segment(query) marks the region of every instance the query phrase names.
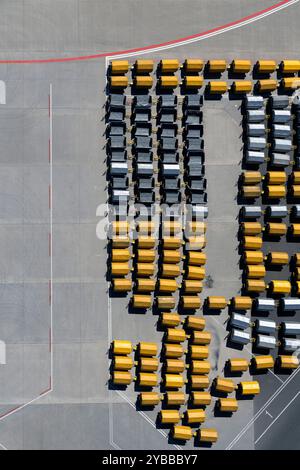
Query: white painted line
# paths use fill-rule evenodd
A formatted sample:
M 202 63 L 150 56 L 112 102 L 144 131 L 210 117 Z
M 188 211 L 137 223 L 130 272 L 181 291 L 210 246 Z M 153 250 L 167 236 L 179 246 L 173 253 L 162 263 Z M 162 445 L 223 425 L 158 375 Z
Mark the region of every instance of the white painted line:
M 0 80 L 0 105 L 6 105 L 6 85 L 4 81 L 2 80 Z
M 233 25 L 225 27 L 216 31 L 211 32 L 199 37 L 192 38 L 168 45 L 160 46 L 156 48 L 147 49 L 134 52 L 130 53 L 125 53 L 117 55 L 109 56 L 107 58 L 108 60 L 112 59 L 116 59 L 126 57 L 131 57 L 154 53 L 155 52 L 159 52 L 164 50 L 171 49 L 193 43 L 202 41 L 221 34 L 243 27 L 260 20 L 268 16 L 278 12 L 290 6 L 299 2 L 299 0 L 291 0 L 290 2 L 273 9 L 273 10 L 263 13 L 262 14 Z
M 118 390 L 117 391 L 117 392 L 127 403 L 145 419 L 149 424 L 165 438 L 167 439 L 169 435 L 162 430 L 158 428 L 157 427 L 154 421 L 142 411 L 140 410 L 136 410 L 136 407 L 134 403 L 122 392 Z M 181 450 L 182 448 L 180 446 L 176 445 L 173 446 L 178 450 Z
M 230 443 L 226 448 L 226 450 L 231 450 L 234 446 L 240 439 L 251 427 L 254 423 L 274 400 L 286 387 L 295 377 L 298 373 L 300 369 L 300 367 L 298 367 L 289 377 L 275 392 L 260 409 L 247 424 L 237 435 Z
M 257 444 L 260 440 L 268 431 L 273 425 L 287 409 L 292 403 L 296 400 L 300 393 L 300 390 L 291 400 L 283 409 L 279 414 L 274 420 L 256 440 L 254 443 L 255 444 Z
M 49 143 L 50 183 L 50 189 L 51 187 L 50 196 L 50 286 L 51 292 L 50 315 L 50 343 L 51 347 L 50 356 L 51 366 L 50 364 L 51 373 L 50 371 L 51 377 L 50 391 L 53 391 L 53 385 L 54 381 L 53 372 L 53 90 L 52 83 L 50 83 L 49 88 Z

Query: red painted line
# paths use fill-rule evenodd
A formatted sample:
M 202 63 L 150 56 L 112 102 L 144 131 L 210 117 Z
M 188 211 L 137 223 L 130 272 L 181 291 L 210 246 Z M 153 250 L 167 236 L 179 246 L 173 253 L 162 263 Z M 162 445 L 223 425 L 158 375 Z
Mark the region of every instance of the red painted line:
M 52 288 L 51 281 L 50 279 L 48 284 L 49 300 L 49 305 L 51 305 L 52 299 Z
M 10 414 L 23 406 L 24 405 L 18 405 L 18 406 L 12 409 L 1 415 L 0 416 L 1 419 L 6 416 Z
M 48 159 L 50 165 L 51 162 L 51 143 L 49 138 L 48 143 Z
M 48 189 L 48 199 L 49 209 L 51 209 L 51 193 L 52 189 L 50 184 L 49 186 Z
M 141 51 L 140 52 L 170 45 L 174 45 L 181 42 L 196 38 L 200 38 L 208 34 L 213 33 L 228 27 L 235 26 L 248 20 L 253 19 L 265 13 L 271 12 L 273 10 L 290 2 L 290 0 L 283 0 L 269 7 L 251 14 L 242 18 L 211 29 L 203 32 L 177 39 L 157 44 L 148 45 L 148 46 L 112 52 L 101 53 L 90 55 L 68 57 L 41 59 L 5 60 L 0 60 L 0 64 L 23 64 L 46 63 L 73 62 L 71 61 L 84 61 L 118 55 L 124 54 L 128 54 Z

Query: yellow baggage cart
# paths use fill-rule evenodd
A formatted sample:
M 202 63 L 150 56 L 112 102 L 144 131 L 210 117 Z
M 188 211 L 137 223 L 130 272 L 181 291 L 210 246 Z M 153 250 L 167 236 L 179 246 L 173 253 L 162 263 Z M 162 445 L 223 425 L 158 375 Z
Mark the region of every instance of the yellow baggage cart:
M 210 331 L 201 331 L 193 330 L 191 339 L 193 344 L 204 345 L 209 345 L 211 341 L 212 336 Z
M 214 428 L 200 428 L 198 431 L 198 437 L 200 442 L 202 442 L 215 443 L 218 439 L 218 431 Z
M 246 290 L 249 292 L 257 293 L 265 291 L 267 286 L 266 285 L 264 280 L 260 279 L 247 279 L 245 283 Z
M 190 88 L 197 89 L 202 87 L 204 83 L 204 81 L 203 76 L 198 75 L 196 76 L 192 75 L 190 76 L 186 76 L 184 80 L 184 85 L 185 83 L 186 88 Z
M 258 185 L 244 185 L 241 190 L 242 196 L 245 198 L 256 198 L 260 197 L 261 193 L 261 187 Z
M 158 288 L 160 292 L 165 292 L 172 293 L 176 292 L 179 287 L 175 279 L 159 279 L 158 282 Z
M 257 87 L 260 92 L 271 92 L 277 89 L 278 85 L 278 83 L 276 79 L 263 79 L 257 81 Z
M 273 199 L 278 199 L 286 197 L 286 187 L 283 185 L 268 185 L 266 188 L 266 194 L 268 198 Z
M 177 424 L 180 420 L 181 419 L 180 414 L 178 410 L 168 410 L 164 409 L 160 411 L 160 420 L 162 424 Z
M 289 256 L 287 252 L 278 252 L 272 251 L 274 252 L 269 252 L 267 256 L 268 262 L 273 265 L 285 265 L 289 263 Z
M 129 261 L 131 258 L 131 253 L 129 249 L 127 248 L 121 249 L 117 249 L 113 248 L 112 251 L 112 261 L 115 262 L 122 262 Z
M 183 283 L 183 289 L 184 293 L 191 293 L 196 294 L 202 292 L 203 286 L 203 285 L 202 281 L 196 280 L 184 280 Z
M 136 287 L 138 292 L 154 292 L 155 288 L 155 281 L 154 279 L 142 278 L 137 278 L 136 283 Z
M 149 406 L 153 406 L 158 405 L 161 401 L 161 397 L 159 393 L 155 392 L 141 392 L 139 395 L 139 399 L 140 405 L 145 407 Z
M 220 59 L 217 59 L 213 60 L 209 60 L 207 63 L 208 68 L 210 73 L 221 73 L 225 71 L 227 66 L 226 60 Z
M 253 251 L 249 250 L 244 252 L 244 258 L 245 264 L 250 265 L 259 265 L 263 263 L 264 261 L 264 255 L 262 251 Z
M 211 365 L 209 361 L 205 360 L 197 361 L 199 360 L 192 360 L 191 365 L 191 370 L 192 374 L 197 375 L 209 374 L 210 373 Z
M 296 184 L 300 184 L 300 171 L 293 171 L 291 174 L 291 178 L 293 183 Z
M 200 266 L 205 265 L 206 261 L 206 255 L 204 252 L 194 251 L 189 251 L 187 254 L 187 260 L 189 265 L 193 265 Z
M 112 60 L 111 63 L 111 73 L 114 74 L 124 74 L 128 72 L 129 68 L 129 64 L 128 60 Z
M 206 239 L 205 235 L 200 235 L 196 236 L 188 236 L 187 239 L 188 246 L 190 250 L 201 250 L 205 248 L 206 244 Z
M 214 381 L 215 389 L 220 392 L 225 393 L 232 393 L 236 388 L 236 386 L 232 379 L 217 377 Z
M 295 369 L 299 367 L 299 358 L 295 355 L 287 356 L 289 355 L 279 355 L 278 358 L 278 363 L 281 369 Z
M 187 338 L 186 334 L 184 329 L 180 328 L 176 329 L 177 328 L 168 328 L 167 330 L 166 337 L 166 341 L 168 342 L 175 343 L 179 343 L 184 342 Z
M 162 259 L 163 257 L 163 263 L 168 264 L 178 264 L 181 260 L 181 254 L 180 250 L 174 249 L 170 250 L 163 250 L 163 254 Z
M 204 406 L 209 405 L 211 404 L 211 400 L 212 398 L 210 393 L 206 391 L 192 391 L 190 397 L 191 395 L 191 404 L 194 406 Z
M 138 363 L 139 369 L 143 372 L 155 372 L 157 371 L 159 366 L 159 362 L 158 358 L 154 357 L 140 357 Z
M 177 76 L 173 75 L 171 76 L 161 76 L 159 82 L 161 87 L 164 88 L 175 88 L 179 85 L 179 81 Z
M 164 379 L 164 384 L 166 389 L 178 389 L 183 387 L 185 382 L 184 377 L 180 374 L 165 374 Z
M 148 88 L 146 89 L 152 88 L 153 84 L 153 78 L 150 76 L 146 76 L 140 75 L 142 76 L 136 76 L 134 79 L 134 83 L 135 87 L 140 88 Z
M 280 65 L 283 73 L 298 73 L 300 70 L 300 60 L 283 60 Z
M 243 245 L 245 250 L 261 250 L 263 242 L 262 238 L 258 236 L 244 236 L 243 241 Z
M 133 360 L 132 358 L 124 355 L 118 356 L 117 354 L 113 359 L 113 366 L 114 370 L 122 370 L 129 371 L 133 366 L 134 365 Z
M 262 226 L 261 223 L 257 222 L 244 222 L 240 225 L 242 226 L 243 234 L 246 235 L 257 235 L 261 234 L 262 230 Z
M 111 88 L 126 88 L 128 85 L 128 77 L 126 76 L 111 76 L 110 80 L 110 84 Z
M 175 344 L 165 343 L 164 346 L 164 356 L 167 358 L 180 358 L 184 355 L 185 351 L 184 347 L 180 344 Z
M 200 280 L 202 281 L 205 277 L 205 267 L 201 266 L 200 267 L 191 265 L 188 265 L 186 270 L 187 274 L 187 279 L 190 280 Z
M 287 176 L 285 172 L 283 171 L 268 171 L 266 174 L 266 179 L 269 185 L 281 185 L 285 184 L 287 180 Z
M 138 249 L 137 252 L 137 258 L 138 262 L 140 262 L 153 263 L 155 259 L 156 253 L 157 252 L 153 249 Z
M 282 87 L 286 90 L 295 90 L 299 88 L 300 86 L 300 78 L 298 77 L 286 77 L 282 79 L 281 82 Z
M 179 60 L 177 59 L 162 59 L 160 62 L 160 64 L 162 72 L 176 72 L 179 68 L 180 67 Z
M 174 264 L 163 263 L 162 266 L 161 276 L 164 277 L 170 278 L 174 278 L 178 277 L 181 273 L 180 265 Z
M 190 388 L 193 390 L 198 390 L 207 389 L 209 386 L 209 377 L 206 375 L 197 375 L 191 374 L 190 377 Z
M 160 314 L 160 322 L 162 326 L 171 327 L 175 327 L 179 325 L 180 325 L 181 321 L 180 315 L 177 313 L 171 313 L 165 312 Z
M 236 296 L 232 298 L 231 304 L 234 310 L 247 310 L 251 309 L 252 305 L 252 301 L 251 297 L 247 296 Z
M 205 422 L 206 416 L 205 417 L 205 412 L 204 410 L 200 408 L 200 409 L 191 408 L 186 410 L 186 421 L 188 424 L 201 423 Z
M 249 80 L 242 80 L 240 81 L 234 81 L 232 85 L 232 89 L 234 93 L 244 94 L 247 93 L 251 93 L 253 85 L 251 81 Z
M 228 86 L 227 82 L 223 81 L 210 81 L 208 84 L 208 89 L 210 93 L 215 94 L 223 94 L 227 92 L 228 90 Z
M 186 327 L 193 330 L 196 330 L 200 331 L 204 330 L 206 323 L 205 318 L 201 316 L 189 315 L 186 320 Z
M 249 362 L 245 359 L 243 358 L 230 358 L 228 361 L 228 366 L 231 372 L 243 372 L 247 371 L 249 366 Z
M 128 385 L 132 382 L 133 378 L 130 372 L 126 371 L 120 371 L 114 370 L 112 374 L 112 380 L 114 384 L 119 385 Z
M 244 171 L 242 175 L 244 184 L 257 184 L 261 183 L 262 179 L 262 175 L 261 172 L 257 171 Z
M 130 279 L 121 279 L 117 278 L 112 280 L 114 293 L 115 292 L 127 292 L 131 291 L 132 287 L 132 283 Z
M 165 363 L 165 372 L 168 373 L 180 374 L 184 372 L 186 365 L 185 366 L 185 361 L 181 359 L 167 359 Z
M 287 227 L 285 223 L 267 223 L 266 227 L 266 231 L 268 235 L 277 236 L 281 236 L 286 235 L 287 231 Z
M 190 355 L 192 360 L 197 359 L 207 359 L 209 355 L 209 350 L 208 346 L 194 345 L 190 345 L 189 347 Z
M 240 391 L 242 396 L 256 395 L 260 393 L 260 387 L 259 382 L 255 381 L 244 381 L 239 383 L 239 389 Z
M 136 266 L 136 272 L 138 277 L 149 277 L 154 275 L 155 269 L 156 267 L 154 263 L 137 263 Z
M 139 356 L 141 356 L 152 357 L 157 356 L 158 350 L 158 346 L 156 343 L 150 342 L 140 342 L 137 348 Z
M 183 295 L 181 298 L 181 304 L 183 309 L 188 309 L 186 310 L 193 309 L 191 310 L 198 309 L 201 307 L 201 300 L 199 296 L 195 295 L 191 296 Z
M 208 296 L 206 300 L 207 300 L 207 307 L 210 309 L 216 309 L 218 310 L 226 308 L 227 304 L 227 301 L 225 297 L 221 296 Z
M 300 224 L 296 223 L 292 223 L 290 227 L 291 232 L 292 236 L 300 236 Z
M 133 297 L 133 307 L 136 308 L 146 309 L 151 307 L 152 301 L 151 295 L 144 295 L 134 294 Z
M 194 58 L 190 59 L 186 59 L 184 63 L 184 68 L 186 72 L 199 72 L 203 69 L 204 63 L 205 62 L 201 59 Z
M 165 399 L 167 406 L 180 406 L 185 404 L 186 400 L 185 395 L 183 392 L 177 391 L 170 391 L 165 394 Z
M 229 413 L 236 412 L 238 409 L 238 401 L 234 398 L 219 398 L 217 402 L 217 406 L 220 411 L 225 413 Z
M 293 184 L 291 187 L 291 193 L 292 197 L 297 198 L 299 198 L 300 196 L 300 185 L 298 184 Z
M 175 308 L 175 298 L 171 296 L 158 296 L 157 299 L 157 306 L 159 310 L 169 310 Z
M 114 355 L 127 355 L 132 353 L 133 347 L 131 342 L 127 340 L 114 340 L 112 343 L 112 351 Z
M 242 59 L 234 59 L 231 64 L 232 70 L 235 73 L 244 73 L 242 74 L 248 73 L 251 69 L 251 62 L 250 60 Z
M 257 356 L 253 357 L 253 363 L 255 367 L 255 369 L 260 370 L 274 368 L 274 360 L 272 356 L 270 355 L 265 355 L 263 356 Z
M 183 240 L 179 237 L 163 237 L 163 248 L 165 249 L 169 249 L 174 250 L 178 249 L 182 246 L 183 242 Z
M 175 425 L 173 429 L 172 436 L 173 434 L 173 439 L 178 440 L 187 441 L 193 438 L 193 431 L 191 427 L 187 426 Z
M 256 70 L 260 73 L 272 73 L 276 70 L 277 66 L 276 61 L 274 60 L 258 60 L 256 63 Z
M 137 59 L 135 63 L 135 66 L 137 73 L 150 73 L 153 71 L 154 65 L 154 61 L 151 59 Z
M 138 375 L 138 382 L 141 387 L 150 387 L 148 388 L 157 387 L 158 385 L 158 376 L 156 373 L 146 372 L 140 372 Z
M 112 262 L 111 265 L 111 273 L 113 277 L 116 276 L 124 276 L 128 275 L 131 270 L 130 266 L 128 262 Z
M 266 270 L 264 265 L 247 265 L 246 272 L 248 278 L 251 279 L 255 279 L 264 278 L 266 274 Z
M 119 236 L 114 236 L 112 239 L 112 247 L 115 248 L 126 248 L 130 246 L 130 238 L 127 236 L 121 235 Z

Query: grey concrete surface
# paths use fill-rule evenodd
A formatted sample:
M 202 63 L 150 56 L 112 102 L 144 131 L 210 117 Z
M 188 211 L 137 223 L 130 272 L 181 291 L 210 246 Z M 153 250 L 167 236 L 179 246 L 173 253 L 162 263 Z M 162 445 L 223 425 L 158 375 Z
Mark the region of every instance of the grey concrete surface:
M 0 64 L 0 79 L 5 80 L 7 88 L 7 104 L 0 107 L 0 283 L 1 339 L 7 341 L 7 364 L 0 367 L 0 442 L 10 449 L 109 449 L 116 445 L 121 448 L 170 449 L 168 440 L 116 393 L 108 390 L 108 335 L 131 339 L 160 340 L 162 334 L 155 330 L 156 317 L 149 313 L 131 318 L 126 311 L 127 301 L 112 300 L 111 326 L 108 315 L 106 272 L 106 241 L 96 238 L 97 206 L 106 202 L 103 124 L 105 69 L 104 59 L 89 62 L 15 65 Z M 117 7 L 109 1 L 2 0 L 1 5 L 0 30 L 0 59 L 33 59 L 110 51 L 142 46 L 196 33 L 241 17 L 272 5 L 275 1 L 227 1 L 225 9 L 223 1 L 189 1 L 189 8 L 180 0 L 172 1 L 172 16 L 169 0 L 119 2 Z M 235 270 L 234 236 L 237 226 L 233 187 L 238 161 L 238 147 L 232 142 L 220 156 L 225 164 L 217 165 L 218 154 L 210 152 L 211 163 L 208 167 L 210 209 L 213 215 L 208 245 L 209 261 L 208 268 L 214 276 L 216 292 L 234 296 L 240 286 L 238 265 Z M 232 58 L 237 55 L 252 58 L 273 57 L 278 60 L 298 54 L 298 4 L 256 23 L 201 42 L 150 55 L 155 58 L 199 56 Z M 49 183 L 48 140 L 49 135 L 48 96 L 50 82 L 53 87 L 53 330 L 53 392 L 8 417 L 1 417 L 13 408 L 33 399 L 49 386 L 50 365 L 49 346 L 49 283 L 50 265 L 48 241 L 49 227 L 48 188 Z M 252 404 L 246 401 L 234 417 L 213 419 L 209 411 L 207 423 L 220 428 L 219 448 L 225 448 L 253 415 Z M 228 104 L 225 98 L 220 106 L 209 102 L 207 110 L 208 127 L 206 137 L 208 146 L 213 149 L 215 136 L 209 123 L 218 122 L 232 138 L 237 136 L 235 103 Z M 236 351 L 224 347 L 226 332 L 223 327 L 224 316 L 206 320 L 215 337 L 211 349 L 215 373 L 227 355 L 235 355 Z M 254 413 L 282 383 L 269 374 L 262 387 L 264 393 L 254 401 Z M 243 436 L 236 448 L 253 448 L 254 441 L 268 425 L 266 421 Z M 224 261 L 216 268 L 214 253 L 224 240 L 231 272 L 229 283 Z M 273 434 L 267 433 L 259 442 L 259 448 L 277 448 L 280 429 Z M 219 209 L 215 184 L 227 195 Z M 137 395 L 130 387 L 126 393 L 133 403 Z M 278 412 L 287 404 L 284 398 L 277 404 Z M 226 238 L 220 236 L 219 225 L 226 229 Z M 277 430 L 281 417 L 271 430 Z M 150 413 L 149 418 L 155 421 L 155 413 Z M 113 442 L 108 437 L 112 428 Z

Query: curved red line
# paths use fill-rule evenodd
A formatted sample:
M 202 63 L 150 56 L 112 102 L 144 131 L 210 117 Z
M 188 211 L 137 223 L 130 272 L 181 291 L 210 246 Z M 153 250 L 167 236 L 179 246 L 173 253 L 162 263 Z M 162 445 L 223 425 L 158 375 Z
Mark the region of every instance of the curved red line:
M 271 11 L 290 2 L 290 0 L 283 0 L 265 9 L 253 13 L 240 19 L 228 23 L 203 32 L 181 38 L 174 40 L 172 40 L 158 44 L 153 44 L 148 46 L 120 51 L 101 53 L 91 55 L 68 57 L 40 59 L 0 60 L 0 64 L 20 64 L 43 63 L 53 63 L 79 61 L 84 61 L 112 56 L 144 51 L 175 44 L 192 39 L 201 37 L 208 34 L 213 33 L 226 28 L 237 25 L 243 22 L 254 18 Z

